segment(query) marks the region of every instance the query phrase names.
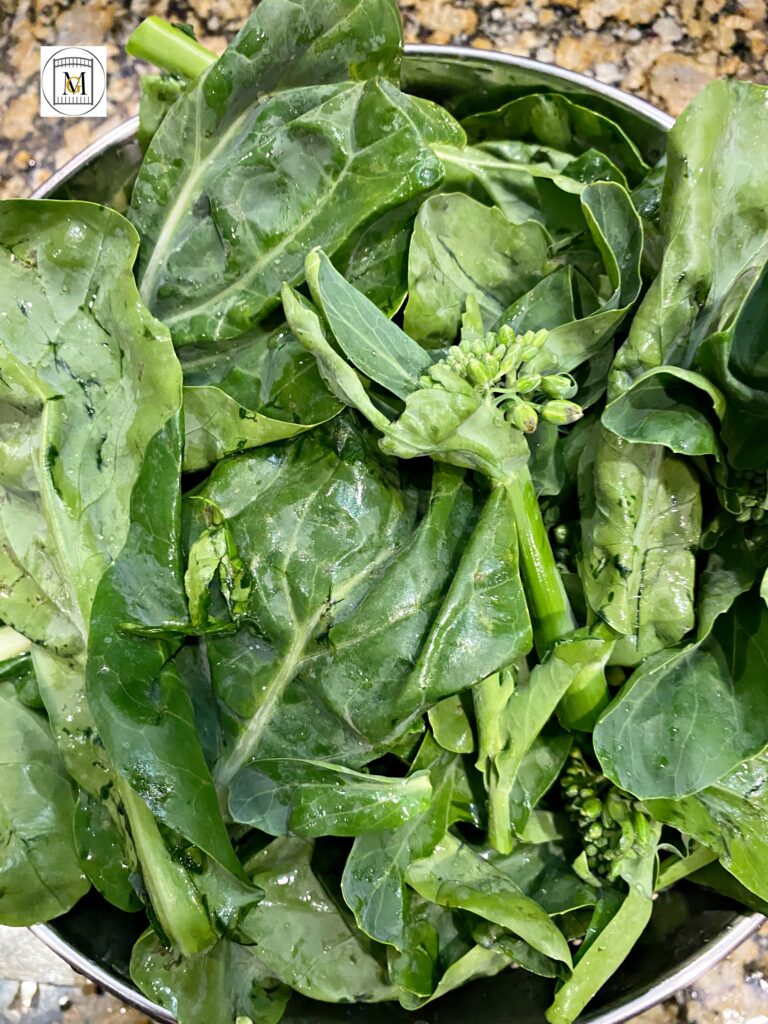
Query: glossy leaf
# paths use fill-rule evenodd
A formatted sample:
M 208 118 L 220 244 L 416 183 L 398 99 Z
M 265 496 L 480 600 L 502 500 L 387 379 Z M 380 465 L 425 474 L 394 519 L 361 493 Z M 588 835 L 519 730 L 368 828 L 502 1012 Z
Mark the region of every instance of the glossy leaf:
M 462 123 L 471 143 L 510 138 L 537 143 L 578 156 L 592 149 L 604 154 L 633 181 L 643 174 L 647 168 L 635 145 L 619 127 L 607 117 L 573 101 L 563 95 L 540 93 L 513 99 L 496 110 L 467 117 Z
M 425 812 L 396 829 L 362 836 L 356 839 L 346 863 L 342 880 L 344 898 L 354 913 L 359 927 L 368 935 L 380 942 L 388 943 L 402 951 L 408 949 L 409 929 L 416 927 L 415 914 L 412 908 L 412 894 L 405 883 L 405 872 L 412 862 L 431 853 L 450 825 L 458 821 L 472 821 L 472 794 L 461 759 L 439 748 L 431 737 L 427 736 L 414 763 L 415 770 L 429 769 L 432 786 L 432 800 Z
M 431 197 L 422 204 L 415 222 L 409 256 L 409 296 L 404 315 L 404 328 L 408 335 L 427 346 L 436 347 L 452 343 L 457 334 L 468 294 L 476 295 L 487 328 L 491 327 L 510 304 L 533 287 L 551 268 L 548 262 L 548 234 L 537 222 L 511 224 L 498 209 L 490 208 L 465 195 L 457 193 Z
M 446 836 L 429 857 L 415 862 L 406 872 L 407 881 L 425 898 L 445 906 L 469 911 L 503 926 L 526 941 L 534 948 L 570 966 L 571 958 L 567 943 L 561 933 L 538 904 L 523 894 L 514 881 L 495 866 L 477 856 L 467 847 L 451 836 Z
M 579 470 L 579 488 L 582 507 L 582 559 L 580 574 L 589 607 L 622 637 L 614 647 L 614 662 L 627 665 L 636 664 L 644 657 L 680 641 L 694 626 L 693 598 L 695 562 L 692 550 L 699 541 L 701 522 L 701 502 L 698 479 L 689 465 L 659 446 L 631 444 L 604 430 L 596 444 L 585 451 Z
M 74 791 L 61 762 L 53 739 L 42 716 L 19 702 L 9 682 L 0 685 L 0 834 L 2 838 L 0 857 L 0 920 L 4 925 L 21 926 L 49 920 L 67 912 L 89 889 L 89 883 L 80 866 L 73 839 Z
M 96 798 L 81 790 L 74 815 L 74 836 L 78 855 L 82 869 L 96 889 L 113 905 L 124 911 L 130 912 L 140 910 L 142 905 L 135 888 L 139 881 L 139 867 L 132 844 L 128 838 L 126 823 L 115 803 Z
M 763 867 L 767 856 L 765 822 L 768 794 L 768 765 L 763 754 L 741 764 L 714 784 L 680 800 L 652 800 L 648 807 L 659 820 L 674 826 L 716 852 L 723 866 L 760 899 L 768 899 L 768 888 Z
M 245 935 L 255 946 L 255 953 L 279 980 L 305 995 L 328 1002 L 376 1002 L 394 998 L 395 991 L 388 981 L 386 967 L 363 934 L 350 923 L 323 888 L 311 867 L 312 846 L 301 839 L 281 838 L 275 840 L 248 863 L 254 881 L 265 893 L 264 900 L 249 913 L 242 926 Z
M 747 83 L 724 81 L 713 83 L 700 93 L 676 122 L 668 137 L 666 174 L 660 215 L 664 252 L 660 270 L 634 320 L 628 339 L 618 354 L 611 374 L 614 394 L 624 390 L 644 371 L 667 363 L 691 369 L 702 340 L 728 326 L 768 257 L 766 238 L 766 210 L 763 195 L 768 158 L 760 142 L 763 128 L 768 125 L 764 88 Z
M 503 506 L 492 497 L 467 547 L 468 532 L 474 515 L 472 495 L 456 471 L 436 470 L 428 512 L 416 523 L 415 493 L 401 487 L 396 469 L 371 451 L 372 441 L 344 418 L 280 448 L 259 450 L 218 466 L 199 495 L 220 511 L 251 580 L 244 616 L 258 625 L 258 633 L 244 623 L 236 636 L 208 639 L 213 685 L 223 709 L 225 743 L 215 775 L 225 785 L 254 757 L 281 756 L 287 748 L 296 756 L 342 761 L 352 766 L 368 761 L 401 734 L 410 721 L 439 700 L 470 685 L 530 642 L 511 526 L 501 529 Z M 315 570 L 318 559 L 325 566 L 322 575 Z
M 558 990 L 552 1003 L 545 1013 L 548 1024 L 569 1024 L 573 1021 L 624 961 L 639 939 L 650 919 L 653 907 L 652 897 L 657 848 L 661 829 L 657 823 L 650 823 L 648 841 L 637 852 L 637 857 L 626 879 L 630 889 L 626 895 L 609 890 L 604 891 L 597 903 L 588 932 L 574 959 L 573 972 Z
M 404 780 L 360 773 L 324 762 L 284 758 L 254 760 L 237 774 L 230 789 L 229 808 L 235 820 L 249 824 L 272 835 L 297 835 L 308 838 L 327 835 L 354 836 L 393 829 L 423 814 L 429 807 L 432 792 L 428 772 L 415 773 Z
M 278 303 L 281 283 L 302 281 L 305 251 L 319 244 L 332 253 L 374 215 L 429 189 L 441 179 L 440 164 L 423 140 L 423 111 L 380 75 L 396 79 L 401 47 L 401 23 L 394 3 L 313 0 L 298 7 L 283 0 L 270 0 L 258 7 L 223 55 L 175 104 L 153 137 L 134 190 L 131 215 L 143 238 L 139 274 L 143 299 L 171 328 L 178 345 L 233 337 L 243 333 Z
M 738 599 L 732 610 L 715 621 L 711 634 L 702 642 L 650 657 L 633 675 L 595 729 L 595 748 L 605 772 L 622 788 L 643 799 L 683 797 L 709 786 L 768 745 L 768 730 L 764 725 L 768 711 L 768 700 L 763 682 L 768 664 L 768 610 L 749 593 Z
M 433 363 L 430 355 L 378 310 L 374 304 L 338 273 L 323 252 L 313 252 L 306 259 L 306 276 L 314 300 L 343 352 L 359 371 L 402 399 L 419 388 L 419 377 Z
M 186 957 L 163 945 L 154 932 L 148 930 L 139 939 L 134 947 L 130 964 L 131 978 L 143 993 L 172 1014 L 180 1024 L 194 1024 L 201 1020 L 214 1024 L 231 1024 L 236 1020 L 247 1019 L 254 1024 L 278 1024 L 290 995 L 290 990 L 275 980 L 250 946 L 241 945 L 224 938 L 212 949 L 201 956 Z
M 724 416 L 726 404 L 721 392 L 700 374 L 674 367 L 662 366 L 648 371 L 637 379 L 630 388 L 608 405 L 602 416 L 602 423 L 614 434 L 633 443 L 660 444 L 679 454 L 695 456 L 720 454 L 719 422 Z

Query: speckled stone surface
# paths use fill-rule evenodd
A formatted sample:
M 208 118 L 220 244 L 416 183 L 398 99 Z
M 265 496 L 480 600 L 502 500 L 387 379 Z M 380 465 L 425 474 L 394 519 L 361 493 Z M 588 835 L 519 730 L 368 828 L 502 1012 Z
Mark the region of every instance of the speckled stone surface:
M 712 78 L 725 75 L 768 82 L 768 32 L 766 0 L 436 0 L 403 0 L 401 4 L 408 41 L 469 44 L 552 62 L 644 96 L 675 115 Z M 251 0 L 198 0 L 194 8 L 185 0 L 0 0 L 0 197 L 25 196 L 86 145 L 136 111 L 140 65 L 123 55 L 124 40 L 140 18 L 153 13 L 192 24 L 203 42 L 218 52 L 252 8 Z M 79 982 L 67 969 L 53 963 L 33 937 L 0 928 L 0 1024 L 112 1024 L 117 1020 L 140 1024 L 144 1018 Z M 768 1024 L 768 927 L 689 990 L 637 1019 L 639 1024 Z M 39 119 L 38 112 L 39 45 L 107 44 L 109 56 L 109 116 L 105 119 Z
M 482 48 L 497 48 L 585 73 L 644 96 L 675 115 L 710 78 L 726 75 L 768 82 L 768 29 L 765 0 L 484 0 L 400 0 L 409 41 L 467 44 Z M 143 69 L 122 52 L 124 40 L 140 18 L 153 13 L 192 24 L 205 44 L 219 51 L 253 6 L 249 0 L 100 0 L 0 0 L 0 197 L 26 195 L 89 142 L 136 111 L 138 76 Z M 109 56 L 108 118 L 39 119 L 38 113 L 39 45 L 107 44 Z

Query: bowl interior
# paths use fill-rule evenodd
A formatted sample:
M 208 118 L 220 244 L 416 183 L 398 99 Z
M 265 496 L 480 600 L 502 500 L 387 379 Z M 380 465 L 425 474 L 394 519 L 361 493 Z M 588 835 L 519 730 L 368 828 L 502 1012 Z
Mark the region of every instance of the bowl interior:
M 730 900 L 694 886 L 683 885 L 657 899 L 652 921 L 632 955 L 601 992 L 583 1020 L 598 1024 L 614 1024 L 653 1005 L 709 967 L 760 925 L 760 915 L 745 916 Z M 451 47 L 407 47 L 403 81 L 410 92 L 442 102 L 459 116 L 500 104 L 516 96 L 538 91 L 566 92 L 573 98 L 583 97 L 590 107 L 605 112 L 629 131 L 650 163 L 660 156 L 671 118 L 640 101 L 581 76 L 526 60 Z M 294 996 L 284 1019 L 286 1024 L 463 1024 L 532 1024 L 543 1020 L 543 1011 L 551 997 L 551 982 L 514 969 L 493 978 L 475 982 L 412 1015 L 395 1005 L 327 1005 Z M 80 970 L 162 1021 L 173 1019 L 130 987 L 128 969 L 131 947 L 143 927 L 142 915 L 124 915 L 92 893 L 67 915 L 35 931 Z M 110 134 L 62 170 L 36 193 L 37 197 L 89 199 L 125 209 L 141 155 L 134 139 L 135 121 Z

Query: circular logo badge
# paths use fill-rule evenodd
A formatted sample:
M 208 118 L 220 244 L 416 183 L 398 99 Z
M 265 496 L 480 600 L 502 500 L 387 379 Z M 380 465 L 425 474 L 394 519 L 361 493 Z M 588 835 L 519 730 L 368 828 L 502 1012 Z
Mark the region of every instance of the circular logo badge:
M 42 70 L 41 87 L 43 95 L 48 103 L 59 113 L 66 116 L 81 116 L 90 112 L 98 105 L 104 94 L 106 83 L 106 72 L 102 63 L 90 50 L 80 47 L 66 47 L 58 50 L 48 59 Z

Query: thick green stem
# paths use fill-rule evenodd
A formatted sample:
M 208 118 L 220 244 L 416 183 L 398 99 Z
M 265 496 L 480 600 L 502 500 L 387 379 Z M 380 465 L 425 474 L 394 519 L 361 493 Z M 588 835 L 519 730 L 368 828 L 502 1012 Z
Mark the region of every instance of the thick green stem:
M 523 580 L 532 621 L 535 646 L 541 658 L 555 643 L 576 629 L 577 624 L 552 550 L 529 472 L 526 467 L 507 486 L 516 524 Z M 558 716 L 565 727 L 586 731 L 592 730 L 600 714 L 610 701 L 610 694 L 605 680 L 603 664 L 599 664 L 593 672 L 580 673 L 558 707 Z
M 146 805 L 124 781 L 120 780 L 117 785 L 129 821 L 131 833 L 141 867 L 143 879 L 157 918 L 168 939 L 184 956 L 192 956 L 209 948 L 218 938 L 200 896 L 184 867 L 172 858 L 163 840 L 154 817 Z
M 590 671 L 583 671 L 576 677 L 557 707 L 557 713 L 561 723 L 570 729 L 587 732 L 592 732 L 603 710 L 609 705 L 611 697 L 605 678 L 603 662 L 590 666 Z
M 523 580 L 532 620 L 534 639 L 538 653 L 541 657 L 555 642 L 574 630 L 577 625 L 549 541 L 546 528 L 542 519 L 538 501 L 528 469 L 524 468 L 506 485 L 512 506 L 517 530 Z
M 163 19 L 152 15 L 141 22 L 131 35 L 126 44 L 126 51 L 133 56 L 147 61 L 165 71 L 189 80 L 194 80 L 216 61 L 217 57 L 193 38 Z

